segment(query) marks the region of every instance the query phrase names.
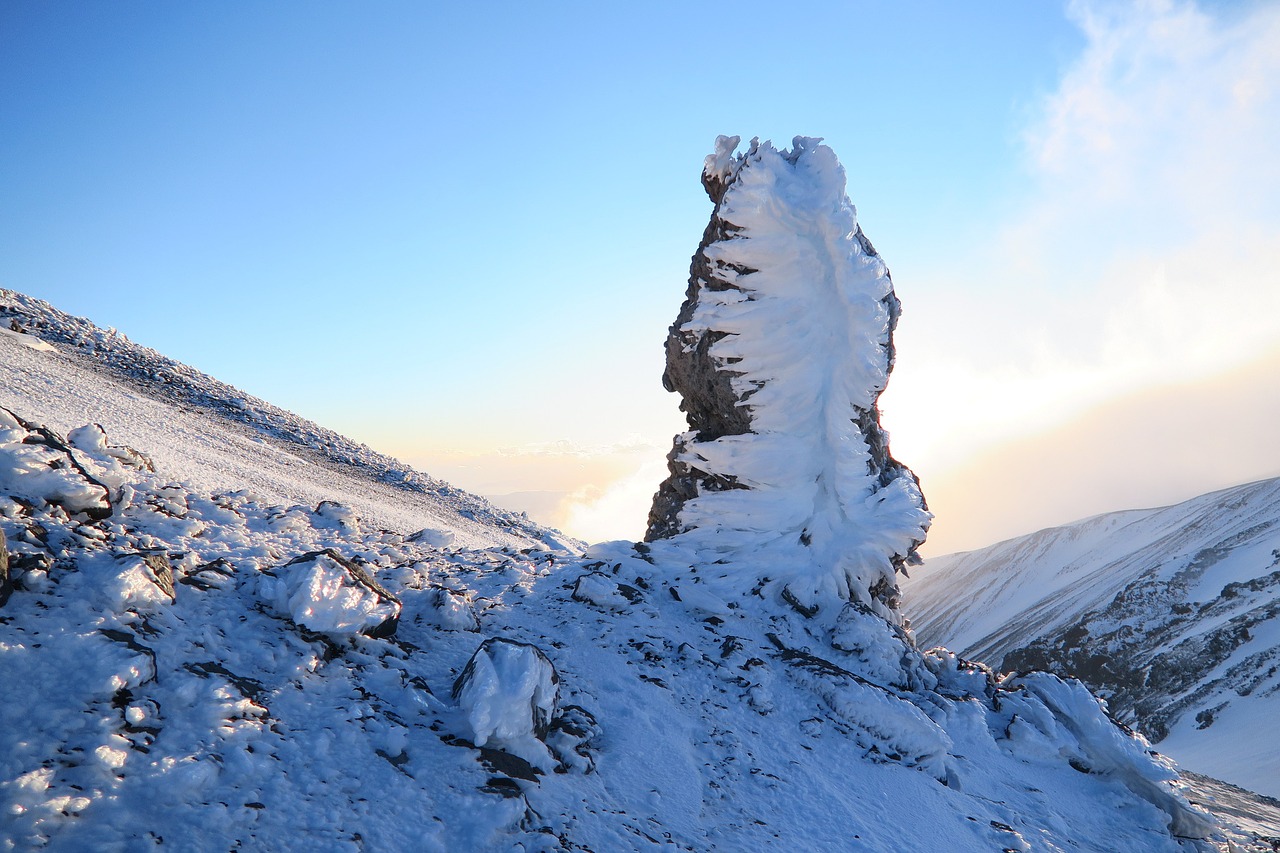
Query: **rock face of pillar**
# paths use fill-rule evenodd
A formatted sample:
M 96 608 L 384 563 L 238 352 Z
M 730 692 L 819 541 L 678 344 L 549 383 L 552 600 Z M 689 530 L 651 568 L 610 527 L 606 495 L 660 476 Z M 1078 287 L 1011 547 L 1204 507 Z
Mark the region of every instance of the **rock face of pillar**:
M 747 588 L 770 589 L 806 610 L 828 599 L 855 600 L 896 619 L 896 569 L 915 560 L 931 519 L 914 475 L 891 455 L 876 405 L 894 363 L 893 333 L 901 310 L 886 266 L 862 232 L 845 191 L 845 173 L 831 149 L 815 138 L 797 137 L 789 151 L 753 140 L 745 154 L 735 154 L 739 137 L 720 137 L 701 177 L 715 208 L 693 261 L 686 298 L 667 336 L 664 386 L 681 394 L 690 431 L 676 437 L 669 458 L 669 477 L 660 485 L 650 512 L 646 541 L 693 551 L 703 565 L 725 566 L 724 578 L 745 572 Z

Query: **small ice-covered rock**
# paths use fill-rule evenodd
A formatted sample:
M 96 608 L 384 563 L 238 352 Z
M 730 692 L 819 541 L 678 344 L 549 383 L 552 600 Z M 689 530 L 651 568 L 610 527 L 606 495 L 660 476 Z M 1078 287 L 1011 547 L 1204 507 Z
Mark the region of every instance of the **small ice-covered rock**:
M 0 424 L 0 484 L 0 493 L 62 506 L 69 512 L 83 512 L 96 520 L 112 514 L 107 487 L 97 480 L 71 455 L 71 451 L 58 437 L 48 430 L 25 423 L 6 410 L 7 417 Z
M 405 541 L 424 544 L 436 548 L 445 548 L 453 544 L 455 536 L 451 531 L 424 528 L 408 536 Z
M 475 652 L 454 684 L 452 694 L 465 714 L 475 746 L 492 746 L 514 754 L 544 772 L 552 770 L 557 763 L 544 743 L 557 708 L 559 676 L 548 656 L 534 645 L 503 638 L 488 638 Z
M 130 447 L 119 445 L 109 445 L 104 427 L 94 422 L 72 430 L 68 435 L 68 443 L 73 447 L 89 455 L 99 462 L 107 463 L 116 462 L 128 468 L 155 473 L 156 469 L 152 461 L 144 454 Z
M 108 606 L 115 611 L 134 610 L 154 610 L 175 600 L 174 579 L 167 557 L 163 554 L 119 554 L 114 558 L 119 567 L 100 583 L 99 588 L 106 597 Z
M 361 633 L 378 639 L 395 634 L 401 609 L 400 601 L 378 583 L 364 570 L 330 548 L 305 554 L 266 574 L 262 580 L 261 592 L 279 612 L 308 630 L 326 634 L 349 635 Z
M 633 587 L 619 583 L 612 578 L 600 572 L 591 572 L 579 577 L 574 585 L 572 597 L 576 600 L 609 610 L 619 611 L 623 610 L 640 599 L 640 593 Z
M 445 587 L 435 586 L 426 591 L 425 600 L 428 605 L 423 614 L 423 620 L 447 631 L 462 631 L 477 632 L 480 627 L 478 618 L 465 594 Z
M 845 605 L 837 617 L 831 640 L 833 648 L 846 653 L 848 657 L 842 665 L 861 676 L 882 686 L 912 687 L 919 678 L 923 665 L 903 629 L 883 619 L 868 607 L 859 603 L 851 603 Z
M 335 529 L 346 535 L 356 535 L 360 533 L 360 519 L 353 510 L 336 502 L 327 500 L 321 502 L 314 511 L 315 518 L 313 525 L 317 528 Z

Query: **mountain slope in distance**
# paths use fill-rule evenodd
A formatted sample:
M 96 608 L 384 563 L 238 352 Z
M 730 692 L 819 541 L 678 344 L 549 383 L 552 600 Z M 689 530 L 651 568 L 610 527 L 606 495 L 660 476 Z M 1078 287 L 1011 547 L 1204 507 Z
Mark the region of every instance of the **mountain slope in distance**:
M 1280 743 L 1266 735 L 1280 716 L 1280 553 L 1280 480 L 1273 479 L 1222 490 L 1166 508 L 1110 513 L 1004 542 L 980 550 L 931 559 L 904 586 L 905 609 L 921 642 L 943 644 L 1000 669 L 1042 669 L 1081 678 L 1108 701 L 1112 713 L 1149 736 L 1158 748 L 1192 769 L 1270 796 L 1280 796 Z

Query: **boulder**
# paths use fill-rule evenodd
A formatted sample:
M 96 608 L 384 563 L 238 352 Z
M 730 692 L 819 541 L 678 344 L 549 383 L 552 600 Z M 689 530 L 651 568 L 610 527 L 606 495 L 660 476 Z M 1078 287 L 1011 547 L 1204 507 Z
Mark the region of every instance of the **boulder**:
M 466 716 L 471 739 L 477 747 L 493 746 L 508 751 L 545 772 L 554 768 L 557 764 L 544 743 L 556 715 L 560 678 L 549 657 L 534 645 L 504 638 L 487 638 L 472 656 L 453 685 L 452 694 Z
M 276 610 L 307 630 L 330 635 L 349 636 L 357 633 L 376 638 L 394 636 L 402 607 L 399 599 L 379 584 L 368 572 L 330 548 L 301 555 L 282 566 L 264 573 L 260 589 Z

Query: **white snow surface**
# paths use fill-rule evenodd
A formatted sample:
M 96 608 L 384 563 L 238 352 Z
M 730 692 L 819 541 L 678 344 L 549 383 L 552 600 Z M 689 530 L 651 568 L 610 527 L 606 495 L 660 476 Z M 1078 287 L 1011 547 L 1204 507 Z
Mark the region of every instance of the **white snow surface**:
M 1280 615 L 1280 480 L 1266 480 L 1207 494 L 1170 507 L 1109 513 L 1014 539 L 975 551 L 931 558 L 902 583 L 903 608 L 919 641 L 958 649 L 964 656 L 999 667 L 1011 651 L 1087 629 L 1081 648 L 1110 657 L 1109 667 L 1145 672 L 1146 684 L 1137 690 L 1149 713 L 1158 711 L 1169 732 L 1155 741 L 1156 748 L 1190 769 L 1272 797 L 1280 797 L 1280 740 L 1272 735 L 1280 717 Z M 1118 707 L 1112 705 L 1126 723 L 1138 725 L 1127 701 Z M 1182 671 L 1193 671 L 1190 682 L 1165 685 L 1162 680 L 1182 676 Z
M 1181 800 L 1174 771 L 1114 726 L 1078 688 L 1049 676 L 1034 685 L 1004 683 L 944 652 L 922 653 L 891 623 L 862 609 L 842 617 L 838 635 L 764 599 L 717 599 L 632 543 L 598 544 L 587 557 L 548 546 L 443 547 L 372 524 L 336 506 L 283 506 L 244 490 L 214 491 L 166 475 L 163 450 L 189 435 L 191 420 L 155 420 L 135 451 L 157 461 L 152 473 L 110 435 L 88 430 L 59 452 L 109 489 L 111 516 L 93 519 L 28 468 L 12 477 L 0 499 L 0 515 L 15 586 L 0 612 L 0 678 L 11 698 L 0 706 L 0 850 L 181 849 L 502 851 L 559 850 L 1189 850 L 1212 844 L 1175 839 L 1170 827 L 1227 841 Z M 328 548 L 361 566 L 404 604 L 394 637 L 309 629 L 304 611 L 263 594 L 288 573 L 292 559 Z M 0 449 L 13 455 L 26 448 L 43 402 L 31 395 L 21 421 L 8 417 Z M 466 604 L 476 619 L 446 626 L 439 609 Z M 349 601 L 351 624 L 368 624 L 362 601 Z M 118 408 L 119 387 L 104 381 L 103 393 Z M 170 593 L 156 567 L 169 568 Z
M 787 151 L 754 140 L 744 155 L 732 156 L 737 137 L 721 137 L 706 164 L 708 174 L 730 181 L 717 212 L 733 234 L 704 248 L 719 285 L 701 284 L 696 311 L 678 331 L 698 340 L 711 335 L 710 356 L 732 375 L 732 389 L 751 415 L 751 432 L 702 441 L 696 432 L 683 437 L 682 463 L 747 487 L 705 492 L 685 503 L 678 518 L 684 533 L 652 544 L 656 551 L 691 551 L 694 563 L 726 565 L 720 575 L 748 588 L 764 577 L 775 594 L 785 589 L 805 607 L 854 598 L 875 607 L 869 588 L 895 583 L 893 559 L 904 560 L 925 537 L 930 518 L 914 480 L 904 473 L 882 483 L 856 417 L 873 409 L 890 372 L 891 283 L 885 264 L 860 238 L 855 209 L 845 194 L 846 173 L 831 149 L 816 138 L 796 137 Z

